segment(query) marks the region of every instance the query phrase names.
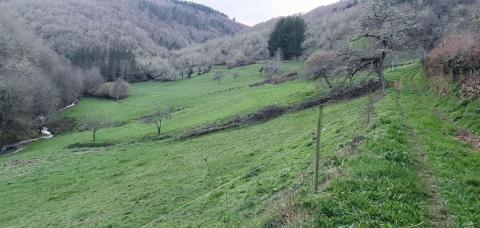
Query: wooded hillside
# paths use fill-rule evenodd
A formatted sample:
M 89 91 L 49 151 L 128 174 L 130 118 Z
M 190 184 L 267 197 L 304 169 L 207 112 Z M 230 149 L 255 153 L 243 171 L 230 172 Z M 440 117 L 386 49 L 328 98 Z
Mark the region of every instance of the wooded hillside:
M 476 26 L 472 21 L 478 20 L 480 13 L 479 9 L 480 1 L 476 0 L 444 0 L 404 1 L 395 1 L 400 12 L 411 14 L 413 9 L 418 28 L 409 43 L 416 48 L 413 52 L 421 55 L 434 47 L 442 40 L 444 35 L 474 30 L 479 31 L 478 22 Z M 216 39 L 202 44 L 189 46 L 176 52 L 181 61 L 212 64 L 223 64 L 239 55 L 245 56 L 248 61 L 257 61 L 268 57 L 268 38 L 279 18 L 276 18 L 243 31 L 233 36 Z M 365 10 L 362 6 L 361 0 L 345 0 L 338 3 L 317 8 L 302 16 L 308 26 L 307 38 L 303 45 L 305 49 L 304 58 L 318 49 L 331 49 L 348 39 L 360 25 L 358 19 Z M 406 7 L 406 2 L 413 3 L 417 7 Z
M 205 6 L 188 2 L 168 0 L 42 0 L 16 0 L 0 2 L 0 10 L 10 12 L 12 17 L 8 20 L 21 21 L 47 42 L 51 48 L 61 55 L 69 57 L 75 55 L 87 49 L 100 49 L 107 52 L 113 49 L 134 53 L 137 69 L 132 72 L 138 80 L 142 80 L 161 77 L 162 72 L 168 63 L 166 60 L 169 55 L 169 50 L 178 49 L 188 45 L 202 42 L 227 35 L 232 35 L 246 27 L 230 19 L 224 14 Z M 98 58 L 98 55 L 91 54 L 89 58 Z M 102 72 L 105 78 L 109 76 Z M 95 67 L 102 67 L 100 63 Z

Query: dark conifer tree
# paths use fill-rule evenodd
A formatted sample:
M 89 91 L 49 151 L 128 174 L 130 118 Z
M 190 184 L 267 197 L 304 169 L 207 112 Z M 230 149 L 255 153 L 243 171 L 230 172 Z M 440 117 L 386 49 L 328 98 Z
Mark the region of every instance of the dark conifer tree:
M 303 19 L 299 16 L 289 16 L 281 19 L 276 25 L 274 30 L 271 34 L 268 43 L 268 47 L 270 54 L 270 56 L 274 56 L 276 51 L 280 49 L 283 54 L 283 57 L 288 60 L 297 57 L 301 56 L 303 53 L 302 43 L 305 41 L 306 35 L 307 26 Z

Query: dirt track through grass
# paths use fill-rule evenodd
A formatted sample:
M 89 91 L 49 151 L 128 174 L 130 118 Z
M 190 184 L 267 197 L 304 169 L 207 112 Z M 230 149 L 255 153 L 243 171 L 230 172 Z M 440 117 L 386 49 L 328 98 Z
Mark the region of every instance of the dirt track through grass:
M 474 101 L 466 102 L 457 98 L 453 94 L 448 98 L 440 98 L 431 90 L 433 81 L 426 78 L 420 67 L 412 67 L 401 73 L 393 72 L 391 76 L 396 80 L 400 80 L 403 84 L 400 99 L 410 133 L 413 154 L 416 154 L 417 166 L 420 166 L 419 173 L 423 176 L 425 187 L 424 191 L 426 194 L 425 201 L 428 211 L 425 225 L 435 227 L 446 227 L 450 226 L 461 227 L 478 227 L 480 223 L 480 197 L 480 181 L 477 176 L 480 171 L 480 157 L 473 146 L 458 139 L 458 128 L 473 132 L 478 132 L 479 116 L 474 114 L 478 108 L 478 102 Z
M 428 164 L 428 155 L 427 155 L 419 137 L 416 129 L 410 124 L 402 103 L 402 95 L 404 87 L 401 82 L 397 82 L 395 87 L 397 92 L 396 102 L 406 126 L 410 130 L 414 146 L 414 153 L 418 167 L 420 178 L 424 181 L 425 189 L 426 205 L 428 209 L 428 219 L 429 217 L 428 225 L 432 227 L 454 227 L 453 220 L 447 209 L 445 201 L 439 190 L 436 178 Z
M 427 206 L 429 210 L 429 214 L 430 224 L 433 227 L 453 227 L 453 221 L 446 207 L 445 200 L 439 191 L 436 179 L 431 170 L 428 164 L 428 157 L 423 148 L 418 137 L 417 132 L 414 128 L 409 128 L 411 129 L 414 141 L 417 160 L 420 172 L 420 177 L 425 181 L 427 202 Z M 408 127 L 408 121 L 407 124 Z

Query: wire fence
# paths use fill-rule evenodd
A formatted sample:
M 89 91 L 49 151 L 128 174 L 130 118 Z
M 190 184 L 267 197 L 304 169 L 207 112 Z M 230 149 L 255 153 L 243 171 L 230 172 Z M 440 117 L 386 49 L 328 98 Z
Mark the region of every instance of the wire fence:
M 169 212 L 163 215 L 162 215 L 146 224 L 142 226 L 142 228 L 151 226 L 155 224 L 163 221 L 169 216 L 178 211 L 179 211 L 200 200 L 207 197 L 231 184 L 244 178 L 266 167 L 275 163 L 278 159 L 287 155 L 287 153 L 274 153 L 269 156 L 266 157 L 262 160 L 267 160 L 269 161 L 257 166 L 253 169 L 242 175 L 236 177 L 225 183 L 220 185 L 212 190 L 202 195 L 197 197 L 194 199 L 182 204 Z
M 143 227 L 152 227 L 163 223 L 175 217 L 175 214 L 185 210 L 195 204 L 201 202 L 216 193 L 226 190 L 231 185 L 255 173 L 264 168 L 277 164 L 280 159 L 289 155 L 290 155 L 291 151 L 275 152 L 261 159 L 263 162 L 249 171 L 226 182 L 214 188 L 208 192 L 188 201 L 178 205 L 173 209 L 166 213 L 159 216 L 142 226 Z M 358 123 L 361 119 L 365 119 L 366 125 L 362 125 L 361 129 L 369 126 L 372 116 L 372 112 L 374 112 L 374 107 L 373 107 L 375 100 L 372 95 L 370 95 L 365 106 L 365 111 L 359 110 L 355 113 L 356 117 L 351 120 Z M 355 78 L 353 83 L 362 83 L 362 81 L 366 81 L 372 79 L 372 75 L 363 75 L 363 77 Z M 333 84 L 338 87 L 344 87 L 345 85 L 344 78 L 338 78 Z M 318 82 L 319 86 L 325 88 L 326 86 L 325 82 Z M 315 163 L 310 162 L 308 170 L 313 170 L 311 166 Z M 312 124 L 312 133 L 314 128 Z M 226 200 L 228 206 L 228 197 Z M 222 209 L 222 214 L 224 213 L 224 209 Z M 357 128 L 355 131 L 359 131 Z M 227 205 L 227 210 L 229 210 Z M 313 157 L 313 150 L 312 155 Z

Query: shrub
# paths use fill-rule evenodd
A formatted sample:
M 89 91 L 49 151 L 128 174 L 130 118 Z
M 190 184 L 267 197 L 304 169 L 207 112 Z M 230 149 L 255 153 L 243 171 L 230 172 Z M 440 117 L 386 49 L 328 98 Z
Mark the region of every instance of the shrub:
M 451 74 L 456 72 L 452 72 L 454 68 L 463 67 L 459 65 L 463 62 L 464 65 L 469 65 L 475 58 L 473 49 L 474 50 L 477 45 L 471 35 L 455 35 L 453 36 L 448 36 L 442 43 L 441 47 L 435 48 L 429 53 L 425 59 L 425 64 L 430 75 L 434 75 L 439 76 Z
M 271 59 L 264 62 L 262 66 L 263 72 L 265 77 L 269 80 L 270 80 L 282 73 L 282 69 L 281 52 L 279 51 L 277 51 L 277 53 L 274 58 Z
M 124 98 L 128 96 L 130 85 L 125 81 L 121 78 L 120 78 L 113 82 L 108 82 L 101 85 L 94 94 L 95 96 L 113 99 L 119 100 Z
M 309 79 L 314 80 L 318 80 L 319 78 L 323 78 L 330 89 L 333 89 L 333 86 L 328 78 L 335 74 L 334 72 L 338 67 L 338 61 L 337 54 L 331 50 L 326 52 L 316 52 L 309 56 L 309 57 L 305 63 L 309 71 Z
M 479 43 L 475 41 L 472 35 L 457 35 L 453 36 L 449 36 L 443 41 L 442 46 L 434 49 L 425 57 L 424 62 L 428 75 L 433 76 L 445 77 L 450 81 L 454 83 L 459 83 L 461 87 L 461 92 L 464 97 L 473 98 L 480 96 L 480 47 Z

